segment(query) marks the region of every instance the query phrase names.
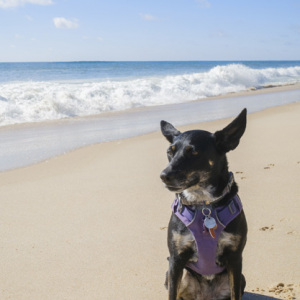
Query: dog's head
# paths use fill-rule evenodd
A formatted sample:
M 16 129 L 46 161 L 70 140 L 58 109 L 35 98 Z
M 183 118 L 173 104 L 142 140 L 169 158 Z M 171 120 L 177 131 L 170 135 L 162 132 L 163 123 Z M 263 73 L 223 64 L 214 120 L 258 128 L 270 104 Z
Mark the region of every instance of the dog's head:
M 162 172 L 160 176 L 167 188 L 171 191 L 178 193 L 188 190 L 199 189 L 206 192 L 215 193 L 221 181 L 228 182 L 228 170 L 226 157 L 226 153 L 234 149 L 238 146 L 240 139 L 244 132 L 246 127 L 246 109 L 244 109 L 230 124 L 223 129 L 214 133 L 201 130 L 195 130 L 187 131 L 182 133 L 169 123 L 165 121 L 161 121 L 161 129 L 162 133 L 170 143 L 167 153 L 169 161 L 168 165 Z

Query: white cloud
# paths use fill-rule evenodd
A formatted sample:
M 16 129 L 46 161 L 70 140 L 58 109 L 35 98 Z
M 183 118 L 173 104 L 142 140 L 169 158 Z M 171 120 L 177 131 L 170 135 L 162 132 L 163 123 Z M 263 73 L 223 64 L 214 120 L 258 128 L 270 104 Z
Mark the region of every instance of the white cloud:
M 62 17 L 58 17 L 53 19 L 53 22 L 56 28 L 63 29 L 73 29 L 78 27 L 78 20 L 76 20 L 76 19 L 72 21 Z
M 141 13 L 139 14 L 142 19 L 148 21 L 153 21 L 157 19 L 156 17 L 150 14 L 143 14 Z
M 24 5 L 28 3 L 30 4 L 43 5 L 49 5 L 53 4 L 53 1 L 51 0 L 0 0 L 0 8 L 7 8 L 16 7 Z

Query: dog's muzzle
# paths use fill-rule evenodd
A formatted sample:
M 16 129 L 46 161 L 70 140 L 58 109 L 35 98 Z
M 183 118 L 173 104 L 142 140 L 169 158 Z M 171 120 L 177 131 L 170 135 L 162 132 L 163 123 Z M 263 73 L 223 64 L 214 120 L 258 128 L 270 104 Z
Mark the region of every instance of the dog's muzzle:
M 178 175 L 174 172 L 172 172 L 165 170 L 164 169 L 160 175 L 160 177 L 161 179 L 167 188 L 171 191 L 177 191 L 182 190 L 182 186 L 181 182 L 183 181 L 184 182 L 184 178 L 180 178 L 183 179 L 183 180 L 179 180 Z
M 160 175 L 160 177 L 163 182 L 167 188 L 171 191 L 176 192 L 180 192 L 189 187 L 198 183 L 199 179 L 198 176 L 187 176 L 181 172 L 170 171 L 166 169 L 165 168 Z

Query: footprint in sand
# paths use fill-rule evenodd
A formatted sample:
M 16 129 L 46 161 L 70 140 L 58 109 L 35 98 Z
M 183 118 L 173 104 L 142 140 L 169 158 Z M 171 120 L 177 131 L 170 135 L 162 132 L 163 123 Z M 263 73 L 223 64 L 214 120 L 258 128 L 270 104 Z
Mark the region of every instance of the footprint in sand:
M 296 235 L 297 233 L 298 232 L 294 230 L 286 233 L 289 235 Z
M 269 288 L 269 292 L 273 293 L 276 295 L 284 294 L 286 295 L 281 295 L 286 299 L 297 299 L 295 298 L 296 294 L 294 292 L 294 287 L 293 289 L 294 284 L 289 284 L 285 285 L 284 283 L 278 283 L 276 286 Z
M 274 229 L 274 225 L 270 225 L 272 226 L 265 226 L 259 229 L 261 231 L 272 231 Z
M 235 174 L 239 174 L 240 175 L 244 173 L 243 171 L 236 171 Z M 244 176 L 240 177 L 241 180 L 246 179 L 246 178 L 247 177 Z
M 270 169 L 276 165 L 272 163 L 270 164 L 269 164 L 265 167 L 263 168 L 266 169 Z

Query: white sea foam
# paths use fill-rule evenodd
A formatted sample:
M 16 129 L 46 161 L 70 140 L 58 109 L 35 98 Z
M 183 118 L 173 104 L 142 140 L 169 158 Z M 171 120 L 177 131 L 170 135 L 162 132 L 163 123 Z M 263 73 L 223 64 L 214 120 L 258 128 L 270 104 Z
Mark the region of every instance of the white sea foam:
M 146 77 L 138 79 L 79 82 L 54 82 L 50 81 L 42 82 L 32 82 L 6 83 L 0 84 L 0 125 L 5 125 L 17 123 L 41 121 L 68 117 L 98 114 L 102 112 L 123 110 L 135 107 L 159 105 L 183 102 L 247 89 L 251 87 L 260 87 L 272 84 L 277 85 L 300 82 L 300 67 L 253 69 L 241 64 L 232 64 L 225 66 L 217 66 L 207 72 L 160 77 Z

